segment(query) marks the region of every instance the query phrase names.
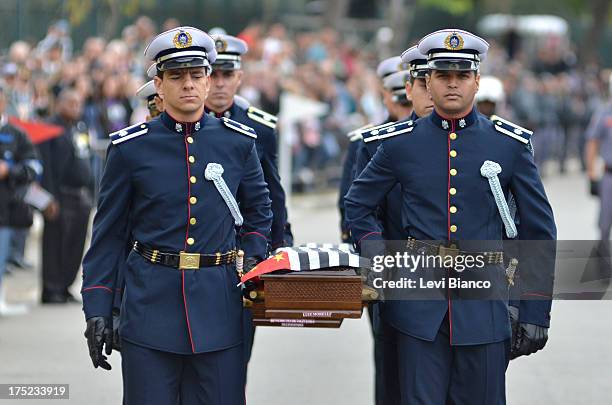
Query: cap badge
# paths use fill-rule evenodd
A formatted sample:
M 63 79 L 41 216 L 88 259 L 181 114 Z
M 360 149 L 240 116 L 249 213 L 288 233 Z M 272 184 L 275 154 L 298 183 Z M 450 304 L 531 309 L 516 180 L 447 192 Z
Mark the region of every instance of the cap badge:
M 186 48 L 192 46 L 192 36 L 187 32 L 183 31 L 179 31 L 174 37 L 173 40 L 174 46 L 179 49 Z
M 444 43 L 447 50 L 457 51 L 463 49 L 464 45 L 464 41 L 462 37 L 457 33 L 455 32 L 451 32 L 445 39 Z
M 228 43 L 223 39 L 221 38 L 217 38 L 215 41 L 215 46 L 216 50 L 218 53 L 222 53 L 226 51 Z
M 401 62 L 398 66 L 398 71 L 400 71 L 409 70 L 410 66 L 410 64 L 406 62 Z

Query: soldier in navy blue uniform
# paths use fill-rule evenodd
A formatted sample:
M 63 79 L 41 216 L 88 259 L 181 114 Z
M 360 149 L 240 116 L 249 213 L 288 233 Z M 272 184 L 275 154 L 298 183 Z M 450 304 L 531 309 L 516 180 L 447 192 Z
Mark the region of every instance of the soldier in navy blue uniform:
M 116 278 L 116 284 L 114 292 L 113 319 L 113 348 L 120 352 L 120 338 L 119 334 L 120 318 L 120 311 L 125 280 L 125 265 L 119 267 Z M 154 80 L 150 80 L 139 88 L 136 92 L 137 97 L 145 101 L 149 112 L 145 121 L 150 121 L 154 118 L 158 117 L 163 111 L 163 102 L 160 98 L 155 87 Z M 156 65 L 154 62 L 147 71 L 147 76 L 154 77 L 156 74 Z M 127 257 L 133 246 L 133 241 L 129 240 L 125 247 L 125 257 Z
M 384 78 L 385 87 L 391 90 L 396 104 L 405 105 L 409 101 L 410 108 L 395 107 L 397 121 L 409 120 L 415 121 L 420 117 L 428 115 L 433 108 L 431 99 L 425 88 L 426 56 L 421 54 L 415 46 L 404 52 L 401 58 L 404 67 L 410 70 L 400 70 Z M 391 190 L 378 210 L 384 240 L 401 240 L 406 238 L 401 222 L 397 220 L 401 214 L 401 191 L 398 184 Z M 360 174 L 369 162 L 387 133 L 391 130 L 396 122 L 390 122 L 368 129 L 361 134 L 364 142 L 359 142 L 355 166 L 355 179 Z
M 211 88 L 209 96 L 206 101 L 206 111 L 217 117 L 226 117 L 252 127 L 258 135 L 256 142 L 257 150 L 264 174 L 265 181 L 268 185 L 272 202 L 273 220 L 270 245 L 272 250 L 293 244 L 293 237 L 288 220 L 285 192 L 282 187 L 278 170 L 278 148 L 276 128 L 278 118 L 251 105 L 248 101 L 236 95 L 243 76 L 241 56 L 248 51 L 247 43 L 227 34 L 211 34 L 217 50 L 217 59 L 212 66 L 213 70 L 211 77 Z
M 427 118 L 399 123 L 385 133 L 386 137 L 367 166 L 350 188 L 345 201 L 350 229 L 359 249 L 382 240 L 381 230 L 375 216 L 376 208 L 395 184 L 400 182 L 402 195 L 402 224 L 409 239 L 408 245 L 444 256 L 447 248 L 460 255 L 470 255 L 470 241 L 487 241 L 487 274 L 503 278 L 502 234 L 521 239 L 550 241 L 556 238 L 554 218 L 528 145 L 531 132 L 503 120 L 491 121 L 477 112 L 473 105 L 479 79 L 479 65 L 488 48 L 486 41 L 466 31 L 451 29 L 434 32 L 422 39 L 418 46 L 420 52 L 428 55 L 427 86 L 434 104 L 434 110 Z M 538 290 L 534 291 L 523 285 L 519 301 L 511 302 L 518 307 L 519 323 L 510 354 L 511 332 L 507 299 L 480 300 L 456 299 L 459 292 L 450 288 L 442 289 L 442 300 L 397 300 L 385 302 L 384 321 L 396 331 L 399 384 L 402 404 L 505 404 L 505 371 L 510 356 L 527 355 L 545 347 L 550 319 L 551 295 L 554 270 L 554 248 L 543 252 L 541 257 L 527 261 L 520 271 L 539 279 Z M 506 199 L 511 190 L 522 218 L 516 230 L 508 213 Z M 437 246 L 431 241 L 443 241 Z
M 427 71 L 427 56 L 420 53 L 415 45 L 402 54 L 400 68 L 409 70 L 400 70 L 384 78 L 384 86 L 391 91 L 394 102 L 399 105 L 395 110 L 398 119 L 415 121 L 420 117 L 428 115 L 433 108 L 431 98 L 427 92 L 425 81 L 425 75 Z M 376 378 L 376 404 L 395 404 L 399 402 L 399 389 L 397 381 L 397 358 L 395 348 L 395 335 L 381 319 L 381 314 L 384 309 L 384 304 L 370 304 L 368 308 L 373 324 Z M 401 186 L 397 183 L 391 190 L 377 209 L 377 215 L 382 231 L 383 239 L 388 240 L 402 240 L 407 238 L 402 227 L 401 214 Z M 359 142 L 355 165 L 355 178 L 359 175 L 367 165 L 379 146 L 388 130 L 394 126 L 397 122 L 391 122 L 366 130 L 360 136 L 364 142 Z
M 160 98 L 155 87 L 154 80 L 150 80 L 139 88 L 136 93 L 137 96 L 145 101 L 149 113 L 146 119 L 148 121 L 160 115 L 163 110 L 163 102 Z M 151 66 L 155 67 L 155 63 Z
M 249 50 L 246 42 L 233 36 L 222 33 L 217 29 L 215 33 L 211 33 L 217 52 L 217 58 L 212 65 L 211 84 L 211 90 L 206 102 L 206 110 L 210 115 L 218 117 L 226 117 L 252 127 L 257 133 L 256 148 L 270 194 L 273 218 L 271 231 L 270 250 L 293 245 L 293 237 L 288 219 L 285 193 L 281 184 L 278 168 L 278 147 L 276 127 L 278 118 L 251 105 L 248 101 L 236 94 L 241 82 L 243 73 L 242 66 L 242 56 Z M 245 367 L 249 362 L 253 346 L 255 329 L 252 323 L 251 310 L 244 309 L 244 330 Z
M 406 91 L 403 84 L 397 84 L 402 82 L 401 77 L 408 73 L 408 65 L 402 61 L 401 56 L 395 56 L 383 60 L 377 65 L 376 73 L 381 81 L 381 92 L 384 104 L 388 115 L 386 120 L 376 126 L 382 126 L 404 118 L 410 115 L 412 111 L 412 104 L 406 97 Z M 345 215 L 344 197 L 350 186 L 353 180 L 359 173 L 356 169 L 357 155 L 359 149 L 362 142 L 362 132 L 375 126 L 371 123 L 347 133 L 350 142 L 343 165 L 338 201 L 338 205 L 340 216 L 341 238 L 342 242 L 350 242 L 351 240 Z
M 83 262 L 83 303 L 87 326 L 85 333 L 93 366 L 111 369 L 103 352 L 110 355 L 112 340 L 111 314 L 116 274 L 121 265 L 126 265 L 120 333 L 125 404 L 174 404 L 178 400 L 183 368 L 189 365 L 197 374 L 197 383 L 191 387 L 202 404 L 243 404 L 242 299 L 237 271 L 236 226 L 241 228 L 240 244 L 245 253 L 244 270 L 248 270 L 266 256 L 272 217 L 269 196 L 255 146 L 256 133 L 252 128 L 227 118 L 219 119 L 204 114 L 204 102 L 210 87 L 210 65 L 216 58 L 214 42 L 206 32 L 190 27 L 178 27 L 156 36 L 145 50 L 145 56 L 156 62 L 157 74 L 154 80 L 159 95 L 164 101 L 164 113 L 148 123 L 137 124 L 112 134 L 103 178 L 91 245 Z M 124 246 L 130 239 L 134 241 L 133 249 L 125 261 Z
M 391 125 L 398 120 L 402 120 L 412 115 L 412 101 L 406 97 L 406 85 L 409 75 L 409 64 L 402 61 L 401 57 L 395 56 L 382 61 L 377 68 L 378 75 L 382 78 L 383 100 L 389 114 L 387 121 L 379 126 L 366 129 L 367 133 Z M 375 379 L 375 404 L 380 405 L 393 404 L 398 395 L 396 382 L 389 376 L 394 374 L 392 361 L 385 363 L 383 349 L 388 336 L 385 332 L 381 319 L 382 303 L 370 303 L 367 308 L 373 335 L 374 345 Z M 400 213 L 399 203 L 395 197 L 399 192 L 399 185 L 388 194 L 384 202 L 378 207 L 377 214 L 387 238 L 392 240 L 401 239 L 401 226 L 396 219 Z M 352 137 L 351 147 L 355 146 L 356 151 L 351 180 L 359 175 L 375 151 L 377 146 L 372 143 L 366 144 L 362 132 L 358 131 L 356 135 Z M 386 221 L 390 216 L 392 221 Z

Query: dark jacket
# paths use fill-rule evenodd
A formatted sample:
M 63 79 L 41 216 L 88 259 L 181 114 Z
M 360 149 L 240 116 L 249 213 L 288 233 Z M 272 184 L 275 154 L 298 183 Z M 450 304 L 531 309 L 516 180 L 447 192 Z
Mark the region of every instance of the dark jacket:
M 64 133 L 58 137 L 46 141 L 37 146 L 44 168 L 42 180 L 42 186 L 56 198 L 59 198 L 61 190 L 87 188 L 93 190 L 93 180 L 87 127 L 81 122 L 72 125 L 56 115 L 49 122 L 65 128 Z
M 0 181 L 0 226 L 24 226 L 28 224 L 21 225 L 13 222 L 15 218 L 20 217 L 24 214 L 29 218 L 29 209 L 21 200 L 29 183 L 35 179 L 37 175 L 41 174 L 42 169 L 34 148 L 27 135 L 20 130 L 10 124 L 8 124 L 4 118 L 0 118 L 0 160 L 9 164 L 9 171 L 8 176 Z

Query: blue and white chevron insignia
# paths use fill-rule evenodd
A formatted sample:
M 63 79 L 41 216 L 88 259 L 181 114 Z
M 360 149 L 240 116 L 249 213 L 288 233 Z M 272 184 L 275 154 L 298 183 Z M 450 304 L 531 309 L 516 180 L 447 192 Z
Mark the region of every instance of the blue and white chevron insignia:
M 250 106 L 247 111 L 247 116 L 255 121 L 265 125 L 274 129 L 276 126 L 278 119 L 277 117 L 264 111 L 254 107 Z
M 252 128 L 246 125 L 242 124 L 238 122 L 222 116 L 221 120 L 226 127 L 231 129 L 235 131 L 251 137 L 257 139 L 256 131 Z
M 358 141 L 363 139 L 363 132 L 368 129 L 373 127 L 374 126 L 370 123 L 367 124 L 347 133 L 347 137 L 349 138 L 350 142 L 353 142 Z
M 116 145 L 135 138 L 139 136 L 143 135 L 147 133 L 149 129 L 147 123 L 140 123 L 133 125 L 112 133 L 109 136 L 112 143 Z
M 491 120 L 494 124 L 496 130 L 519 141 L 520 142 L 529 145 L 530 138 L 533 134 L 533 131 L 528 130 L 513 123 L 497 116 L 492 114 Z
M 414 123 L 411 119 L 407 121 L 389 123 L 370 129 L 363 134 L 363 141 L 367 143 L 377 140 L 381 140 L 405 133 L 408 133 L 412 131 L 414 127 Z

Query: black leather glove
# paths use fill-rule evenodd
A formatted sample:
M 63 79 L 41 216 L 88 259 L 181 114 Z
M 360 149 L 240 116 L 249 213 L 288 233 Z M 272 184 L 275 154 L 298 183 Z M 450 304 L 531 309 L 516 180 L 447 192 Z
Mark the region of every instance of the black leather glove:
M 113 308 L 112 317 L 113 336 L 112 345 L 113 349 L 119 352 L 121 351 L 121 342 L 119 334 L 120 316 L 120 308 Z
M 520 323 L 516 334 L 516 338 L 513 338 L 512 346 L 510 356 L 511 360 L 524 355 L 526 356 L 543 349 L 547 342 L 548 338 L 548 328 L 537 325 L 525 323 Z
M 109 322 L 103 317 L 93 317 L 88 319 L 85 334 L 89 350 L 89 354 L 95 368 L 100 367 L 107 370 L 111 370 L 111 365 L 107 362 L 107 358 L 103 353 L 103 349 L 106 344 L 105 351 L 106 355 L 110 355 L 112 351 L 113 335 L 113 330 Z
M 244 264 L 243 269 L 245 275 L 252 270 L 261 260 L 257 257 L 246 257 L 244 260 Z M 249 279 L 244 285 L 243 293 L 243 297 L 248 298 L 246 299 L 253 300 L 250 296 L 250 292 L 256 290 L 257 286 L 255 282 Z
M 599 196 L 600 182 L 599 180 L 590 180 L 590 195 L 593 196 Z
M 244 269 L 244 274 L 246 274 L 252 270 L 252 269 L 262 260 L 257 257 L 246 257 L 244 260 L 244 264 L 243 271 Z

